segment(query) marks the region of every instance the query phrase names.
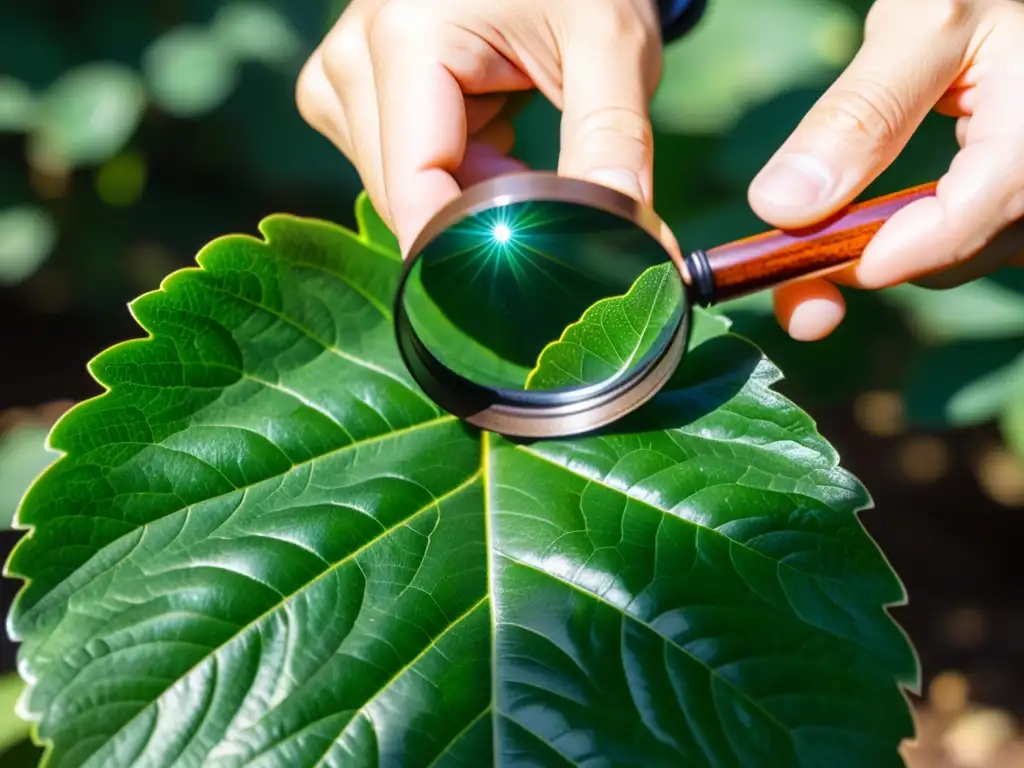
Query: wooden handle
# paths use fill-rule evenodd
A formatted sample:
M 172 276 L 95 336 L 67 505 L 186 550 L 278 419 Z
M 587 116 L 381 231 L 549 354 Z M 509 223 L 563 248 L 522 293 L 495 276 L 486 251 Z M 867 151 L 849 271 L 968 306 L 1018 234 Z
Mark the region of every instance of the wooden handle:
M 873 236 L 894 213 L 915 200 L 934 195 L 936 183 L 932 182 L 848 207 L 827 221 L 806 229 L 785 231 L 775 230 L 712 248 L 705 254 L 714 284 L 714 301 L 719 302 L 790 282 L 838 270 L 856 261 Z

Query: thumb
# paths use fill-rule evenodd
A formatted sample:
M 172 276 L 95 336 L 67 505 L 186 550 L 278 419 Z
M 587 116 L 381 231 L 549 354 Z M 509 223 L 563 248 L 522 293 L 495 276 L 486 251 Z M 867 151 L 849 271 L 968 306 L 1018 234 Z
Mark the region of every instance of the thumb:
M 756 215 L 779 228 L 796 228 L 816 223 L 856 198 L 899 154 L 930 110 L 958 76 L 969 40 L 968 26 L 953 19 L 920 19 L 932 8 L 948 5 L 941 3 L 880 0 L 870 18 L 865 42 L 851 63 L 799 124 L 793 133 L 752 182 L 747 197 Z
M 638 18 L 630 19 L 628 24 L 599 24 L 601 14 L 582 14 L 580 22 L 570 27 L 564 48 L 562 70 L 562 108 L 560 174 L 589 180 L 614 188 L 640 201 L 651 203 L 653 180 L 653 136 L 649 114 L 649 102 L 660 73 L 660 45 L 656 26 Z M 598 4 L 594 8 L 602 8 L 611 4 Z

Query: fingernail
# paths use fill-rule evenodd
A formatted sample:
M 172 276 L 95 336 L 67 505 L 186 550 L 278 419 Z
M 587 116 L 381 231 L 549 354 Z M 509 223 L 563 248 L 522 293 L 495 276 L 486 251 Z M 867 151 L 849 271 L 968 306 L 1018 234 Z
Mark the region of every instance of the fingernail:
M 824 164 L 812 156 L 803 154 L 781 155 L 771 161 L 752 182 L 750 194 L 774 206 L 789 208 L 811 207 L 827 203 L 834 193 L 836 182 L 832 173 Z
M 586 173 L 586 179 L 605 186 L 613 188 L 638 200 L 644 200 L 644 195 L 639 180 L 636 174 L 621 168 L 599 168 Z

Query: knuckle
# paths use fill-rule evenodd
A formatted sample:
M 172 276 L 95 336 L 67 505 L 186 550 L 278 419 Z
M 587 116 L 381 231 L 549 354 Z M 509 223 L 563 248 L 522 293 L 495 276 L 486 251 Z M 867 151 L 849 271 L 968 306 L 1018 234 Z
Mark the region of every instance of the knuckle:
M 1005 205 L 1004 212 L 1004 221 L 1011 224 L 1021 221 L 1024 217 L 1024 187 L 1011 195 Z
M 652 154 L 654 141 L 651 123 L 647 116 L 630 107 L 604 107 L 587 113 L 580 120 L 578 126 L 579 139 L 593 152 L 599 152 L 610 145 L 632 144 L 636 148 L 647 154 Z
M 327 75 L 332 81 L 343 83 L 362 74 L 369 59 L 369 52 L 365 30 L 361 24 L 344 22 L 337 25 L 328 36 L 323 46 L 323 66 Z
M 886 86 L 873 81 L 863 80 L 849 85 L 837 92 L 824 104 L 820 114 L 821 128 L 840 137 L 850 137 L 861 143 L 866 140 L 875 151 L 884 151 L 900 140 L 903 120 L 903 108 L 898 97 Z
M 653 12 L 655 4 L 645 0 L 638 4 L 637 0 L 604 0 L 596 3 L 591 2 L 579 16 L 586 28 L 578 30 L 588 47 L 605 52 L 619 62 L 623 71 L 641 72 L 643 76 L 643 87 L 646 93 L 652 94 L 656 88 L 662 73 L 662 51 L 659 22 Z
M 984 26 L 990 29 L 996 29 L 1009 33 L 1007 38 L 1017 40 L 1019 34 L 1024 28 L 1024 2 L 999 2 L 985 9 Z
M 625 0 L 603 0 L 603 2 L 591 3 L 591 18 L 596 25 L 607 30 L 609 34 L 614 34 L 627 32 L 631 26 L 635 26 L 635 11 L 631 4 Z
M 586 9 L 579 17 L 587 20 L 589 33 L 599 40 L 613 41 L 617 47 L 626 47 L 633 50 L 645 50 L 655 45 L 658 41 L 658 24 L 653 12 L 654 5 L 647 0 L 638 5 L 637 0 L 602 0 L 602 2 L 586 2 Z
M 922 7 L 924 11 L 922 20 L 933 32 L 950 32 L 963 27 L 971 20 L 976 3 L 972 0 L 931 0 Z
M 297 108 L 303 120 L 313 127 L 317 129 L 320 118 L 312 82 L 315 73 L 315 67 L 319 66 L 315 59 L 316 53 L 305 64 L 299 74 L 296 83 L 294 96 Z
M 384 51 L 389 47 L 423 39 L 432 13 L 431 4 L 417 0 L 387 0 L 377 11 L 369 22 L 368 37 L 371 45 L 375 48 L 381 46 Z
M 492 47 L 481 37 L 471 34 L 458 34 L 456 29 L 456 34 L 446 34 L 443 41 L 443 50 L 431 52 L 442 57 L 447 67 L 462 84 L 485 84 L 491 81 L 492 74 L 500 65 Z
M 296 106 L 302 119 L 315 130 L 333 141 L 343 132 L 335 119 L 336 98 L 330 87 L 323 69 L 320 51 L 316 51 L 303 67 L 297 79 L 295 91 Z
M 889 27 L 898 29 L 906 27 L 907 21 L 911 20 L 916 30 L 922 31 L 929 35 L 942 34 L 950 34 L 967 26 L 974 16 L 978 4 L 977 0 L 887 0 L 878 0 L 870 8 L 865 21 L 865 30 L 869 33 Z

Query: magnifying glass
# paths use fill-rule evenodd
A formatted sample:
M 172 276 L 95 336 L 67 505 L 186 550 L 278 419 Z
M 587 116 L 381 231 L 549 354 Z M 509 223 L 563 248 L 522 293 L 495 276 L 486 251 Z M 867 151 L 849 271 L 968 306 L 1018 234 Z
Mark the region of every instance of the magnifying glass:
M 684 255 L 671 231 L 652 209 L 617 191 L 593 183 L 536 171 L 495 178 L 473 186 L 436 214 L 419 235 L 407 258 L 395 300 L 394 316 L 399 350 L 413 378 L 440 407 L 472 424 L 503 435 L 525 438 L 566 437 L 596 430 L 639 408 L 664 386 L 682 359 L 690 329 L 690 306 L 712 304 L 843 268 L 858 259 L 867 243 L 889 217 L 910 202 L 934 194 L 934 182 L 849 207 L 827 221 L 806 230 L 770 232 Z

